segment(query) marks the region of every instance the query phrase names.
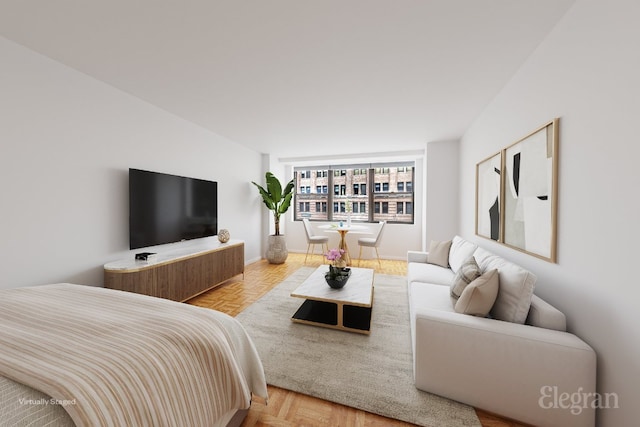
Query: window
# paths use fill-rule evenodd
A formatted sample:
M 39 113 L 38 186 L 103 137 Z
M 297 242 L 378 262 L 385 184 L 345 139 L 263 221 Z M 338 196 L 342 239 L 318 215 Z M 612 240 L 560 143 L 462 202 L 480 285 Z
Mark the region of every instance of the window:
M 316 202 L 315 205 L 316 212 L 319 212 L 326 213 L 327 209 L 327 203 L 325 202 Z
M 295 189 L 294 220 L 305 218 L 312 220 L 331 221 L 346 220 L 349 216 L 353 221 L 368 222 L 376 222 L 384 220 L 395 223 L 414 223 L 413 202 L 413 190 L 414 172 L 413 163 L 406 162 L 406 165 L 359 165 L 349 168 L 295 168 Z
M 300 212 L 310 212 L 310 203 L 308 202 L 300 202 L 300 204 L 299 208 Z

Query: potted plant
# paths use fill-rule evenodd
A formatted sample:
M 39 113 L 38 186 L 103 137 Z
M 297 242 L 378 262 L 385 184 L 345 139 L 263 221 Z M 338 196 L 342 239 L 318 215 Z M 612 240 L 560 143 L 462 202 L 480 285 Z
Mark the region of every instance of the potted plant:
M 279 264 L 284 263 L 288 255 L 285 238 L 280 233 L 280 216 L 286 212 L 290 206 L 294 187 L 294 179 L 288 182 L 284 189 L 277 177 L 270 172 L 265 173 L 266 185 L 266 189 L 255 182 L 251 181 L 258 189 L 265 205 L 269 210 L 273 211 L 273 215 L 275 228 L 275 234 L 269 236 L 269 240 L 266 257 L 269 262 L 275 264 Z
M 351 274 L 351 269 L 345 267 L 346 264 L 342 256 L 346 251 L 343 249 L 334 248 L 325 254 L 325 256 L 331 263 L 328 271 L 325 275 L 325 279 L 327 283 L 331 288 L 338 289 L 342 288 L 345 285 Z

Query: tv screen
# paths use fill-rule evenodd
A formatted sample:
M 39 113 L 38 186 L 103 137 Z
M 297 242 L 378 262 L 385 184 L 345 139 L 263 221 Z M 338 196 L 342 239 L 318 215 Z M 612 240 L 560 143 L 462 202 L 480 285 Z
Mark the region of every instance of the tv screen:
M 133 249 L 217 235 L 217 182 L 136 169 L 129 169 L 129 221 L 130 249 Z

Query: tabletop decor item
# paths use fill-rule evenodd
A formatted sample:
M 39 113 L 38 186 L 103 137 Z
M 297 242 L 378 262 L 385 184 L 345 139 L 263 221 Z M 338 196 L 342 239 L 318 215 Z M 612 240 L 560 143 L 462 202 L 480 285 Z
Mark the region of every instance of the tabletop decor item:
M 230 234 L 228 230 L 226 229 L 220 229 L 218 233 L 218 239 L 221 243 L 225 243 L 229 241 L 230 237 Z
M 325 279 L 330 287 L 336 289 L 342 288 L 347 282 L 351 274 L 351 269 L 343 266 L 342 259 L 342 255 L 346 252 L 342 249 L 334 248 L 325 254 L 325 258 L 333 263 L 329 265 L 329 270 L 325 275 Z

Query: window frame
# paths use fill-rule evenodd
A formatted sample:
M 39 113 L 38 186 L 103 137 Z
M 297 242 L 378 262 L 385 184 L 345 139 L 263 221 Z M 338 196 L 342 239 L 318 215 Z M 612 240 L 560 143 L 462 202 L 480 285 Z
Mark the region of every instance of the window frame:
M 352 222 L 375 223 L 384 220 L 388 223 L 410 225 L 415 224 L 415 196 L 414 187 L 416 170 L 414 161 L 392 163 L 344 165 L 319 167 L 315 166 L 294 167 L 294 186 L 293 221 L 300 221 L 305 218 L 311 221 L 332 222 L 346 219 L 345 203 L 352 202 Z M 299 210 L 299 198 L 309 202 L 310 209 L 305 212 Z M 310 188 L 314 193 L 299 192 L 302 187 Z M 328 191 L 319 192 L 319 187 Z M 318 210 L 318 206 L 324 206 L 324 209 Z M 398 188 L 399 181 L 403 184 Z M 301 184 L 300 179 L 306 180 Z M 304 176 L 297 175 L 304 172 Z

